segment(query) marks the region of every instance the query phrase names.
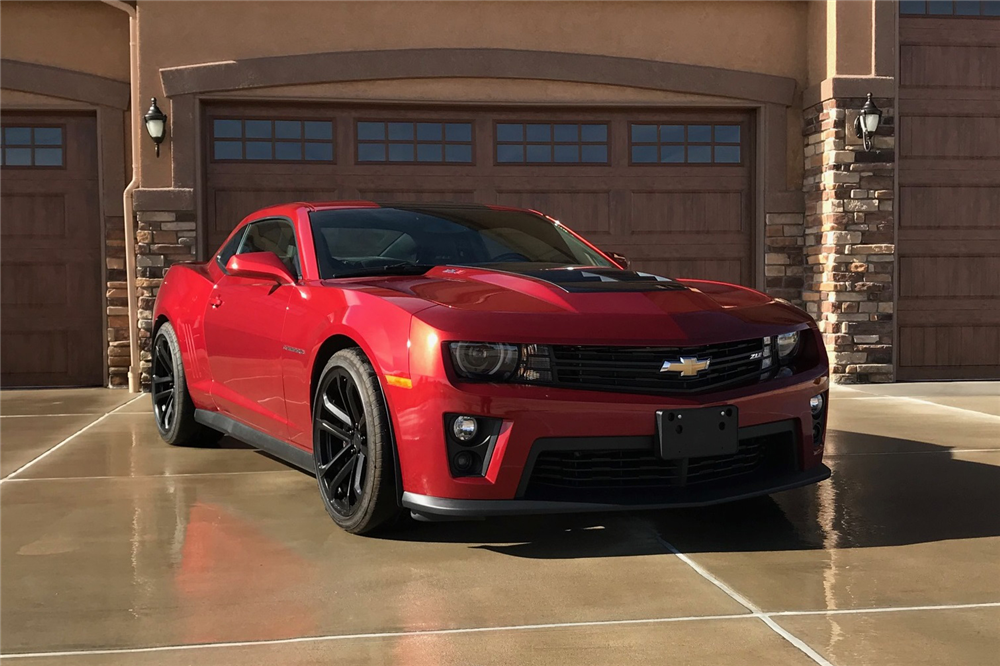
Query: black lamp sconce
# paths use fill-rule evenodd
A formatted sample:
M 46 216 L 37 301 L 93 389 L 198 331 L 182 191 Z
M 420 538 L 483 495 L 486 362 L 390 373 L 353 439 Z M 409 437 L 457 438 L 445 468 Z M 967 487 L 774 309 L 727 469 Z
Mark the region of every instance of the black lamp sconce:
M 156 156 L 159 157 L 160 153 L 160 145 L 163 141 L 165 136 L 167 116 L 158 106 L 154 96 L 151 101 L 151 105 L 149 109 L 143 117 L 146 129 L 149 135 L 155 144 Z

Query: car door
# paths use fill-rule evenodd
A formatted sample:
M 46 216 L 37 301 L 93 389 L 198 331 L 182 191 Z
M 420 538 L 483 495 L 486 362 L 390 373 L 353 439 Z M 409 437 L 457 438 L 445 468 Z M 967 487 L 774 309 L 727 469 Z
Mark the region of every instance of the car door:
M 294 227 L 288 219 L 259 220 L 249 223 L 235 251 L 228 247 L 216 258 L 224 272 L 210 295 L 205 314 L 205 341 L 212 379 L 212 395 L 219 409 L 236 419 L 280 439 L 287 438 L 287 415 L 284 401 L 281 365 L 282 335 L 289 300 L 296 289 L 296 285 L 279 285 L 272 279 L 231 275 L 224 269 L 231 255 L 267 251 L 276 254 L 295 277 L 299 280 L 298 248 Z

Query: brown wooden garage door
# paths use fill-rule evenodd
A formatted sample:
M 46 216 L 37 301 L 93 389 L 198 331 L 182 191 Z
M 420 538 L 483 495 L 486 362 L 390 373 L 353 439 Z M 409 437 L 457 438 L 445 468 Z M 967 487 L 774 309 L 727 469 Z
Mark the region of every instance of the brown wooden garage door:
M 96 125 L 93 116 L 24 114 L 4 114 L 0 119 L 2 126 L 0 205 L 0 321 L 2 353 L 0 368 L 3 387 L 101 385 L 104 379 L 104 347 L 102 343 L 101 231 L 98 194 Z
M 510 110 L 458 108 L 413 109 L 242 105 L 209 108 L 205 122 L 207 250 L 212 253 L 241 218 L 264 205 L 294 200 L 342 199 L 452 201 L 507 205 L 538 209 L 556 217 L 606 249 L 626 253 L 637 267 L 670 276 L 710 278 L 752 284 L 752 141 L 749 114 L 741 111 Z
M 993 3 L 930 3 L 903 3 L 900 30 L 899 160 L 899 379 L 1000 378 L 1000 18 L 981 15 L 1000 8 Z M 950 11 L 958 15 L 942 16 L 933 12 Z

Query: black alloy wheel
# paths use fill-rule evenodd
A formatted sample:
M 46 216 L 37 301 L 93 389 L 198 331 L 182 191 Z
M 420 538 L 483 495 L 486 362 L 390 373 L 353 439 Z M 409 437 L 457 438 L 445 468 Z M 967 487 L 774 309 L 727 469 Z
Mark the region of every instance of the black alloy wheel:
M 152 364 L 151 387 L 154 418 L 160 435 L 167 443 L 175 445 L 201 445 L 212 444 L 222 437 L 222 433 L 197 423 L 194 417 L 195 407 L 188 392 L 178 339 L 171 323 L 167 322 L 158 327 L 152 346 Z
M 347 349 L 336 353 L 325 368 L 318 385 L 314 406 L 314 458 L 318 484 L 326 509 L 335 522 L 347 531 L 359 534 L 373 531 L 394 517 L 397 511 L 393 480 L 394 471 L 387 413 L 375 372 L 359 349 Z

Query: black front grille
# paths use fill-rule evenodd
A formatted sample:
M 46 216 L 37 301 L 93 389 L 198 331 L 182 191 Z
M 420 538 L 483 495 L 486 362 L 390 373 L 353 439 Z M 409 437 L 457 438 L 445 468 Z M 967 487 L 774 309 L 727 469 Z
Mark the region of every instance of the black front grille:
M 545 450 L 545 440 L 538 441 L 542 448 L 534 462 L 526 489 L 526 498 L 565 501 L 612 502 L 648 502 L 652 499 L 669 499 L 693 490 L 700 490 L 791 472 L 797 467 L 792 430 L 741 439 L 736 454 L 730 455 L 668 460 L 660 459 L 651 446 L 643 449 Z
M 733 387 L 758 381 L 762 370 L 763 339 L 758 338 L 750 340 L 692 347 L 616 347 L 594 346 L 552 346 L 553 384 L 559 387 L 595 390 L 660 394 L 697 392 L 727 387 Z M 710 359 L 709 367 L 692 376 L 680 376 L 677 372 L 661 372 L 665 361 L 678 362 L 681 358 Z

